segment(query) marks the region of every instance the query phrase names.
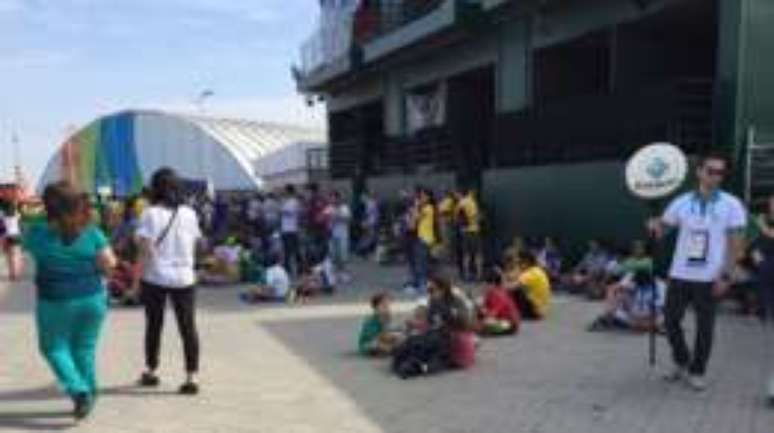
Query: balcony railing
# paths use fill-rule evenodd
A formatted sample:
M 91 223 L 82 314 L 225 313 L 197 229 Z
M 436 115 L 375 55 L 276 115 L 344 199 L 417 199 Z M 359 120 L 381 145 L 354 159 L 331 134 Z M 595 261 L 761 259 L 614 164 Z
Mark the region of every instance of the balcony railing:
M 383 0 L 381 1 L 364 1 L 356 13 L 354 23 L 354 30 L 355 40 L 359 43 L 366 43 L 385 34 L 391 32 L 428 14 L 440 6 L 445 0 Z
M 344 2 L 344 6 L 323 7 L 318 27 L 301 48 L 298 72 L 303 76 L 309 76 L 325 67 L 348 58 L 354 46 L 360 46 L 398 29 L 429 14 L 443 4 L 446 0 L 362 0 L 358 2 Z

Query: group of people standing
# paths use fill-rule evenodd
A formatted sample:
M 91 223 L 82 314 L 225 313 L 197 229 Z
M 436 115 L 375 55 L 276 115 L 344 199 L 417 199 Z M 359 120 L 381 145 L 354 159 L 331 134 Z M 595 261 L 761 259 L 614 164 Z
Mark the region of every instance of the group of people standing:
M 461 278 L 466 281 L 481 281 L 483 277 L 482 226 L 483 219 L 475 189 L 470 188 L 464 191 L 449 191 L 440 202 L 436 201 L 432 191 L 423 187 L 418 187 L 413 196 L 406 195 L 403 199 L 406 203 L 404 211 L 400 217 L 402 221 L 402 235 L 404 239 L 405 251 L 411 277 L 405 288 L 406 292 L 413 295 L 426 293 L 428 276 L 437 264 L 454 264 L 458 269 Z

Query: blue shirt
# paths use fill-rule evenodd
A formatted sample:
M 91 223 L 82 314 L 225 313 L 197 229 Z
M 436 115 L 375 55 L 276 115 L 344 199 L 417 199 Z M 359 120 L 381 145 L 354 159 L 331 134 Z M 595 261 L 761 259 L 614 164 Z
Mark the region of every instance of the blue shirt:
M 73 242 L 66 245 L 63 241 L 60 234 L 47 224 L 36 224 L 29 227 L 24 236 L 24 246 L 32 256 L 36 264 L 36 273 L 35 280 L 39 298 L 54 301 L 75 299 L 90 296 L 105 291 L 103 276 L 97 265 L 96 258 L 109 244 L 103 232 L 94 225 L 87 226 Z

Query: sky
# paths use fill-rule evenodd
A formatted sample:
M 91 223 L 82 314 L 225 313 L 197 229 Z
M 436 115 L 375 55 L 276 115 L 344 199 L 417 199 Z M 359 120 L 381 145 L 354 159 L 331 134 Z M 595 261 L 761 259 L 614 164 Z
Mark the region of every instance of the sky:
M 243 118 L 324 127 L 323 107 L 309 108 L 296 92 L 289 68 L 297 62 L 300 44 L 311 35 L 317 21 L 319 0 L 0 0 L 0 179 L 10 178 L 14 157 L 13 135 L 17 135 L 22 164 L 30 181 L 35 182 L 49 159 L 68 135 L 99 116 L 126 109 L 158 109 L 176 112 L 197 112 L 196 97 L 208 88 L 215 93 L 202 108 L 207 115 Z

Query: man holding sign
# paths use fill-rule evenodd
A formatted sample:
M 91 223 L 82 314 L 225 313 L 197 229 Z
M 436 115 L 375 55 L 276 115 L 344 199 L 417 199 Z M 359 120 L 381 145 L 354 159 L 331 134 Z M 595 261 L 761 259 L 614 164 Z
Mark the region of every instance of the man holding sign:
M 747 222 L 746 210 L 738 198 L 719 189 L 729 168 L 726 158 L 718 154 L 712 154 L 702 158 L 697 169 L 698 188 L 680 195 L 671 202 L 662 216 L 649 221 L 648 226 L 652 233 L 658 237 L 662 237 L 666 229 L 673 228 L 679 231 L 669 275 L 670 280 L 665 309 L 665 324 L 676 368 L 666 379 L 671 382 L 685 381 L 693 390 L 702 391 L 707 387 L 704 377 L 712 347 L 715 323 L 716 301 L 728 289 L 730 272 L 743 253 L 743 232 Z M 692 354 L 687 346 L 682 326 L 682 321 L 688 306 L 692 306 L 696 314 L 697 327 L 695 346 Z

